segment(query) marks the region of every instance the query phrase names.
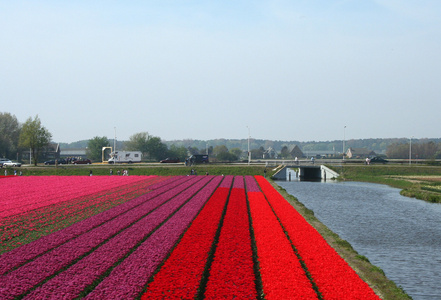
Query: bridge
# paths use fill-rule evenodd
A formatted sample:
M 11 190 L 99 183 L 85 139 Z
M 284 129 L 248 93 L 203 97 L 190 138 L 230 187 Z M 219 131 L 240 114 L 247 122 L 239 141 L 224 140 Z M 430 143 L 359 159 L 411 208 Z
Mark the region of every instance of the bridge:
M 273 176 L 274 179 L 279 180 L 284 180 L 288 181 L 295 180 L 321 180 L 336 179 L 339 175 L 338 173 L 330 169 L 324 165 L 316 165 L 312 163 L 308 164 L 294 163 L 296 164 L 284 165 L 280 165 L 277 167 L 277 171 Z

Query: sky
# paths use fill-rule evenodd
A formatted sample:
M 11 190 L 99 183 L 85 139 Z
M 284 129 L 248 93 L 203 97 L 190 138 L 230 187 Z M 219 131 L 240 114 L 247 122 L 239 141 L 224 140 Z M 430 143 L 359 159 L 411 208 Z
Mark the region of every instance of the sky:
M 59 1 L 51 0 L 29 1 L 0 1 L 0 112 L 13 113 L 21 123 L 38 115 L 43 125 L 50 131 L 54 142 L 71 142 L 104 136 L 110 139 L 127 140 L 135 133 L 146 132 L 165 141 L 185 139 L 255 139 L 313 141 L 378 138 L 440 138 L 441 118 L 441 0 L 333 0 L 263 1 L 259 0 L 193 1 L 136 1 Z

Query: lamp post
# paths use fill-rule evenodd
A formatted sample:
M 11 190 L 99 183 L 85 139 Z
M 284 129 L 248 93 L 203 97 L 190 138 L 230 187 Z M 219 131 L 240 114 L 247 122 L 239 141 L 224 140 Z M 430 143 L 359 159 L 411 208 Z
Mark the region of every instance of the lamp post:
M 409 152 L 409 165 L 411 165 L 411 161 L 412 149 L 412 140 L 413 136 L 411 137 L 410 137 Z
M 343 155 L 343 160 L 345 160 L 345 134 L 346 124 L 344 127 L 344 132 L 343 147 L 343 152 L 342 157 Z
M 116 127 L 114 127 L 114 148 L 113 151 L 115 155 L 116 149 Z
M 248 130 L 248 165 L 250 165 L 251 158 L 250 147 L 250 130 L 249 126 L 247 126 Z

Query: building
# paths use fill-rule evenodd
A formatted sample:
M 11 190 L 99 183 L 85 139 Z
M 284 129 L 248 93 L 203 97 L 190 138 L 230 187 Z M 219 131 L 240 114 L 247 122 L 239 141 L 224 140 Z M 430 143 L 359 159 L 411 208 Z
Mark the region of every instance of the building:
M 298 145 L 289 145 L 288 148 L 288 152 L 291 156 L 293 158 L 298 157 L 296 158 L 301 158 L 305 156 L 304 154 Z
M 277 153 L 272 147 L 268 147 L 268 149 L 264 151 L 263 156 L 264 159 L 272 159 L 277 158 Z
M 67 158 L 71 157 L 78 158 L 87 158 L 87 148 L 68 148 L 70 149 L 65 149 L 61 150 L 60 156 L 63 158 Z
M 350 147 L 347 151 L 346 153 L 346 157 L 349 158 L 364 158 L 376 156 L 376 153 L 373 151 L 366 148 L 354 148 Z

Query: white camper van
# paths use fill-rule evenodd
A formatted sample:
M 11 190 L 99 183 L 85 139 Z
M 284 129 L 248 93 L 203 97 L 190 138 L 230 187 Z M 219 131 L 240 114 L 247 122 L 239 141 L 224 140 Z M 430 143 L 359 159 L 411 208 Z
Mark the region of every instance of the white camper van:
M 109 164 L 120 163 L 134 163 L 141 162 L 141 158 L 142 154 L 141 151 L 118 151 L 110 153 L 110 158 L 108 161 Z

